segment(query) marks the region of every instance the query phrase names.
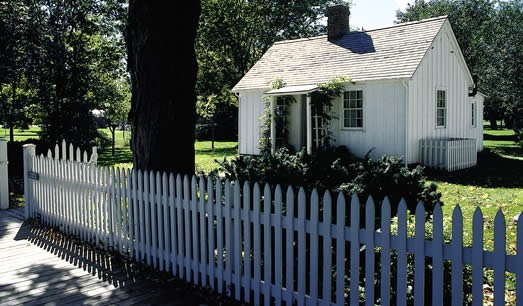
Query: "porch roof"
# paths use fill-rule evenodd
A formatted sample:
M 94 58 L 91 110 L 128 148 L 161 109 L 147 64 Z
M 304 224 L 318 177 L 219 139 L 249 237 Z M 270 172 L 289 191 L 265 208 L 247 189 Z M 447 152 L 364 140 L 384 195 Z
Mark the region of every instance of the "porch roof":
M 307 94 L 315 91 L 319 89 L 317 85 L 300 85 L 298 86 L 288 86 L 277 89 L 273 89 L 264 93 L 266 95 L 273 96 L 292 95 L 303 94 Z

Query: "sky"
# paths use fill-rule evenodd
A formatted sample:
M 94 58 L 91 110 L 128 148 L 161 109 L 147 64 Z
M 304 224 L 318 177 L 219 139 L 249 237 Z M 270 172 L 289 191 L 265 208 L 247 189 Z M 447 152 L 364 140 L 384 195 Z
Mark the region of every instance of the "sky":
M 350 26 L 359 29 L 369 30 L 391 26 L 395 23 L 392 22 L 397 18 L 395 18 L 397 9 L 404 11 L 408 3 L 413 4 L 415 0 L 352 0 L 352 4 L 350 18 Z

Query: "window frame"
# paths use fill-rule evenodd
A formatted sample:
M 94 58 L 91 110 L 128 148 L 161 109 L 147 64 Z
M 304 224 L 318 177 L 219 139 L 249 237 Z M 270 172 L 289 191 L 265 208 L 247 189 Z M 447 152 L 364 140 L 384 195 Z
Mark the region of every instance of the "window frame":
M 473 128 L 477 127 L 477 110 L 476 103 L 472 98 L 471 103 L 471 123 Z
M 342 130 L 364 130 L 365 126 L 365 94 L 363 88 L 350 88 L 344 90 L 341 99 L 341 118 L 340 122 Z M 344 115 L 346 110 L 352 111 L 356 111 L 361 110 L 361 126 L 345 126 L 345 120 L 348 118 Z M 345 105 L 345 95 L 350 92 L 361 92 L 361 108 L 357 107 L 353 108 L 350 107 L 346 108 Z M 350 116 L 348 119 L 350 120 Z
M 438 129 L 443 129 L 447 128 L 448 111 L 448 92 L 446 88 L 440 87 L 436 88 L 435 95 L 435 128 Z M 445 103 L 444 107 L 440 107 L 439 104 L 440 100 L 438 99 L 440 98 L 439 93 L 441 92 L 445 93 L 444 94 L 444 103 Z M 443 110 L 443 125 L 439 125 L 438 119 L 439 119 L 439 110 Z

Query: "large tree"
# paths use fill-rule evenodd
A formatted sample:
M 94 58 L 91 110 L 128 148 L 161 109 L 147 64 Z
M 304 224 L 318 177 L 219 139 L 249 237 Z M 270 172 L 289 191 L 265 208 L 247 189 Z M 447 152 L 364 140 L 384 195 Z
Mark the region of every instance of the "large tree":
M 131 110 L 129 118 L 133 124 L 132 148 L 135 169 L 160 170 L 185 174 L 194 173 L 194 140 L 196 92 L 195 93 L 197 66 L 194 45 L 201 7 L 199 0 L 187 1 L 159 1 L 129 0 L 129 9 L 127 39 L 128 53 L 128 66 L 131 74 L 132 88 Z

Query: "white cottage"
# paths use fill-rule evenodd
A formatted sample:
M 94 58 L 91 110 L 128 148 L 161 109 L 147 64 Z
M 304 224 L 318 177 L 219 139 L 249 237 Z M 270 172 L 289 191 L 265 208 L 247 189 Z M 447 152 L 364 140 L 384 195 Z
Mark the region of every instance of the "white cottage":
M 467 66 L 450 24 L 446 16 L 405 23 L 381 29 L 349 32 L 349 9 L 340 5 L 329 8 L 328 35 L 302 39 L 276 42 L 236 85 L 233 89 L 239 96 L 239 154 L 259 154 L 260 128 L 266 97 L 273 97 L 272 112 L 277 104 L 274 97 L 292 95 L 297 102 L 287 105 L 287 115 L 288 143 L 298 150 L 304 147 L 312 153 L 319 139 L 321 127 L 311 110 L 311 93 L 318 89 L 318 85 L 340 76 L 348 77 L 352 80 L 346 84 L 342 96 L 335 100 L 333 107 L 334 113 L 330 126 L 335 146 L 344 145 L 356 155 L 362 157 L 372 149 L 371 158 L 386 155 L 401 156 L 406 164 L 421 163 L 450 170 L 469 167 L 476 164 L 477 151 L 482 151 L 483 133 L 483 104 L 484 96 L 476 91 L 474 80 Z M 270 82 L 278 78 L 283 80 L 287 86 L 271 91 Z M 274 144 L 279 132 L 272 121 L 271 139 Z

